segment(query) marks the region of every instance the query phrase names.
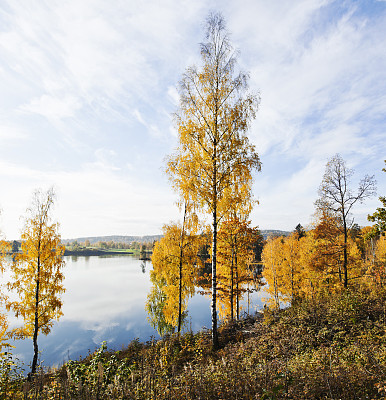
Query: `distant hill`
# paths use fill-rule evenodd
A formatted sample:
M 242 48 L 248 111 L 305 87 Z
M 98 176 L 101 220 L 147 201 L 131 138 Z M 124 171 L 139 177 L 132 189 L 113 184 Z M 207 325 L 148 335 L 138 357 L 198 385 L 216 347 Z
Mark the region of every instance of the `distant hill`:
M 114 235 L 110 236 L 83 237 L 69 239 L 63 239 L 61 243 L 68 244 L 74 241 L 76 241 L 80 243 L 89 240 L 90 244 L 94 244 L 100 242 L 107 242 L 112 241 L 118 243 L 129 243 L 136 242 L 140 243 L 157 241 L 161 239 L 163 235 L 156 235 L 134 236 L 129 236 Z M 288 231 L 276 230 L 260 230 L 265 240 L 270 236 L 286 236 L 292 233 Z
M 89 240 L 90 244 L 94 244 L 100 242 L 107 242 L 112 241 L 118 243 L 127 243 L 138 242 L 138 243 L 158 241 L 161 237 L 162 239 L 162 235 L 157 235 L 135 236 L 127 236 L 114 235 L 110 236 L 106 236 L 86 237 L 82 237 L 70 239 L 63 239 L 61 243 L 67 244 L 71 242 L 76 241 L 80 243 Z

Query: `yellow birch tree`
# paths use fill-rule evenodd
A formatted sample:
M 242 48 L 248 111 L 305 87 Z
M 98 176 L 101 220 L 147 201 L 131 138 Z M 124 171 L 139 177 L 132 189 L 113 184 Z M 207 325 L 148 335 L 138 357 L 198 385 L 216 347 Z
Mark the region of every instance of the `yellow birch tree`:
M 302 271 L 300 259 L 300 254 L 301 240 L 300 236 L 298 232 L 294 232 L 289 236 L 285 238 L 282 249 L 283 253 L 283 275 L 284 281 L 282 290 L 283 294 L 287 295 L 292 304 L 298 299 L 300 298 L 301 286 Z
M 289 300 L 289 296 L 286 294 L 284 289 L 285 285 L 284 262 L 283 247 L 284 249 L 284 238 L 280 237 L 273 238 L 269 237 L 262 253 L 262 262 L 264 266 L 263 272 L 263 276 L 268 286 L 266 290 L 270 296 L 268 303 L 272 308 L 280 309 L 281 302 L 285 302 Z
M 317 241 L 316 236 L 314 230 L 309 230 L 306 235 L 299 240 L 299 260 L 301 264 L 301 297 L 314 299 L 319 291 L 322 280 L 322 276 L 318 268 L 315 267 L 315 261 L 318 256 L 318 252 Z
M 191 67 L 186 70 L 179 87 L 180 101 L 179 109 L 175 116 L 176 125 L 178 129 L 178 147 L 175 153 L 168 158 L 167 171 L 174 188 L 180 193 L 182 199 L 191 201 L 199 208 L 211 215 L 212 237 L 212 338 L 214 347 L 218 347 L 216 299 L 217 291 L 217 234 L 220 221 L 227 212 L 231 199 L 234 203 L 242 201 L 239 189 L 251 183 L 253 169 L 260 169 L 260 161 L 253 145 L 250 144 L 246 134 L 250 122 L 255 116 L 259 100 L 256 96 L 246 93 L 248 86 L 248 75 L 242 72 L 235 74 L 236 61 L 235 52 L 230 42 L 223 18 L 220 14 L 211 14 L 207 20 L 206 31 L 206 41 L 201 44 L 202 69 Z
M 62 304 L 60 296 L 65 290 L 62 284 L 63 276 L 62 269 L 65 264 L 63 260 L 64 246 L 62 246 L 57 223 L 51 223 L 51 211 L 54 201 L 54 193 L 52 188 L 45 193 L 39 190 L 34 192 L 32 206 L 27 210 L 28 216 L 25 220 L 25 224 L 21 237 L 21 253 L 15 255 L 11 268 L 12 272 L 12 279 L 8 286 L 10 290 L 15 290 L 20 299 L 9 303 L 7 307 L 15 312 L 16 316 L 22 316 L 24 320 L 24 325 L 20 330 L 20 334 L 24 337 L 31 337 L 33 341 L 34 353 L 31 370 L 32 375 L 36 373 L 38 354 L 38 334 L 41 332 L 46 335 L 50 332 L 53 324 L 53 319 L 58 319 L 62 315 L 61 308 Z
M 172 334 L 175 329 L 175 325 L 169 322 L 170 321 L 165 315 L 165 305 L 167 300 L 166 289 L 167 282 L 165 278 L 159 273 L 151 269 L 150 274 L 150 279 L 152 286 L 150 291 L 147 297 L 146 308 L 148 315 L 148 319 L 152 327 L 156 329 L 161 336 L 163 336 L 166 334 Z
M 253 281 L 253 272 L 250 267 L 254 260 L 254 252 L 253 247 L 255 243 L 260 237 L 260 231 L 256 228 L 249 227 L 249 222 L 243 221 L 236 218 L 226 220 L 222 224 L 218 234 L 218 282 L 220 311 L 223 318 L 229 316 L 233 321 L 235 313 L 238 320 L 240 313 L 240 301 L 243 293 L 248 290 L 245 285 Z
M 163 308 L 166 322 L 177 327 L 177 332 L 181 332 L 183 314 L 187 307 L 187 298 L 194 295 L 195 291 L 195 267 L 200 261 L 198 255 L 202 240 L 197 233 L 197 219 L 195 215 L 190 213 L 190 207 L 185 206 L 184 216 L 182 224 L 171 224 L 163 226 L 163 237 L 155 245 L 151 259 L 153 266 L 152 276 L 154 281 L 163 282 L 163 284 L 158 286 L 158 290 L 162 290 L 165 296 Z
M 0 311 L 0 352 L 6 341 L 9 339 L 8 324 L 8 320 L 6 314 Z M 5 267 L 5 257 L 7 253 L 11 250 L 11 245 L 4 240 L 0 240 L 0 277 L 4 273 Z M 6 301 L 6 297 L 0 284 L 0 310 L 5 308 Z

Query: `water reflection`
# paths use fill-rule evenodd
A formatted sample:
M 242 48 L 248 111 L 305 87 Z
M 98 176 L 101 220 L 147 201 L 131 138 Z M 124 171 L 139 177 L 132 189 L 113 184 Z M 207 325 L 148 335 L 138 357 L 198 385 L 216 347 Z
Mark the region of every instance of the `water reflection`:
M 150 315 L 150 323 L 145 307 L 151 285 L 149 273 L 152 269 L 151 261 L 143 262 L 133 256 L 127 255 L 80 257 L 69 256 L 65 257 L 66 264 L 64 285 L 66 290 L 63 296 L 63 317 L 55 324 L 49 336 L 39 335 L 39 347 L 42 351 L 41 358 L 45 366 L 58 365 L 70 359 L 76 359 L 99 347 L 101 342 L 107 340 L 109 348 L 119 350 L 135 338 L 145 341 L 152 337 L 159 338 L 157 316 L 153 316 L 153 323 Z M 188 311 L 184 315 L 184 328 L 197 331 L 205 327 L 210 327 L 210 298 L 196 295 L 189 300 Z M 32 343 L 30 339 L 15 341 L 16 348 L 14 352 L 21 360 L 28 364 L 33 357 Z M 250 301 L 250 310 L 254 309 L 256 305 L 261 306 L 260 295 L 252 294 Z M 11 317 L 11 325 L 16 326 L 18 321 Z M 165 334 L 165 329 L 160 329 L 161 334 Z M 153 307 L 157 307 L 155 298 Z
M 140 265 L 142 273 L 146 273 L 146 260 L 142 260 Z
M 46 365 L 59 364 L 70 357 L 72 359 L 87 355 L 88 349 L 92 351 L 105 339 L 111 348 L 119 349 L 135 338 L 146 340 L 153 336 L 158 337 L 157 332 L 149 324 L 146 318 L 145 303 L 147 294 L 150 288 L 149 276 L 139 268 L 140 261 L 132 256 L 121 255 L 106 257 L 81 257 L 71 256 L 65 257 L 66 264 L 64 285 L 66 290 L 63 296 L 63 317 L 55 324 L 49 336 L 39 335 L 39 347 Z M 32 356 L 32 343 L 30 339 L 16 341 L 16 352 L 21 359 L 28 363 Z M 18 322 L 13 320 L 14 325 Z

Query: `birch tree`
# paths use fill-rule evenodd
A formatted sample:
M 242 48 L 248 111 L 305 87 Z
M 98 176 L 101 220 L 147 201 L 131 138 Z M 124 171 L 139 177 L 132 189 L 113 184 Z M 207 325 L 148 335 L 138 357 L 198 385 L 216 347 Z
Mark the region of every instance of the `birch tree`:
M 19 299 L 9 303 L 7 307 L 15 312 L 16 316 L 21 316 L 24 320 L 24 325 L 20 331 L 21 336 L 31 337 L 33 341 L 34 353 L 31 370 L 32 376 L 36 372 L 38 356 L 38 334 L 41 332 L 46 335 L 50 332 L 54 319 L 58 319 L 62 315 L 61 308 L 62 304 L 60 296 L 65 290 L 62 284 L 63 276 L 62 269 L 65 264 L 63 260 L 64 247 L 60 242 L 59 225 L 51 222 L 51 210 L 54 203 L 54 193 L 52 188 L 45 193 L 39 190 L 34 193 L 31 207 L 27 211 L 28 216 L 25 220 L 25 224 L 21 237 L 22 241 L 20 254 L 15 255 L 12 265 L 12 279 L 8 286 L 10 290 L 14 290 L 18 295 Z
M 182 223 L 172 223 L 163 227 L 163 237 L 155 245 L 151 259 L 153 264 L 152 279 L 154 283 L 163 282 L 163 286 L 155 284 L 154 289 L 163 291 L 165 296 L 163 310 L 167 322 L 173 326 L 177 326 L 177 332 L 180 333 L 182 326 L 183 315 L 187 307 L 187 298 L 194 295 L 195 291 L 195 267 L 200 261 L 198 255 L 200 247 L 202 243 L 202 239 L 197 233 L 197 218 L 195 214 L 190 212 L 191 208 L 189 204 L 185 204 L 183 220 Z M 149 297 L 149 301 L 154 297 L 152 292 Z
M 8 320 L 6 315 L 0 311 L 0 352 L 5 342 L 10 336 L 8 330 Z M 5 269 L 6 262 L 5 257 L 7 253 L 11 250 L 10 244 L 4 240 L 0 240 L 0 277 L 4 273 Z M 4 308 L 3 305 L 6 304 L 6 296 L 3 292 L 1 283 L 0 285 L 0 310 Z M 1 230 L 0 232 L 0 238 L 1 236 Z
M 319 190 L 319 198 L 316 202 L 316 205 L 319 210 L 324 210 L 330 213 L 334 213 L 339 219 L 341 223 L 341 229 L 344 238 L 343 255 L 343 277 L 344 287 L 347 288 L 349 279 L 348 274 L 348 252 L 347 247 L 349 230 L 353 224 L 353 220 L 350 216 L 353 206 L 357 203 L 361 203 L 368 198 L 375 194 L 376 184 L 374 177 L 366 175 L 360 182 L 356 193 L 354 193 L 350 187 L 350 179 L 354 173 L 353 169 L 348 168 L 345 162 L 338 153 L 327 163 L 325 172 Z
M 222 305 L 224 318 L 228 316 L 233 321 L 235 313 L 238 320 L 240 313 L 240 300 L 243 294 L 248 290 L 245 286 L 253 281 L 253 272 L 251 268 L 255 255 L 253 247 L 257 240 L 259 240 L 261 234 L 257 227 L 252 228 L 249 221 L 243 221 L 237 218 L 225 220 L 220 229 L 218 235 L 218 275 L 219 303 Z
M 180 104 L 175 119 L 178 130 L 178 149 L 167 159 L 167 172 L 174 187 L 184 200 L 189 200 L 203 211 L 211 215 L 212 239 L 212 336 L 214 348 L 218 346 L 216 299 L 217 283 L 216 273 L 217 235 L 219 224 L 226 213 L 231 203 L 239 203 L 243 201 L 243 188 L 251 188 L 252 171 L 261 167 L 258 155 L 246 135 L 250 122 L 255 116 L 259 102 L 259 97 L 247 93 L 248 85 L 248 74 L 241 72 L 236 73 L 236 54 L 230 42 L 223 18 L 220 14 L 212 14 L 207 18 L 206 31 L 206 41 L 201 44 L 201 54 L 202 64 L 200 68 L 193 66 L 188 68 L 184 74 L 179 86 Z
M 267 299 L 269 305 L 276 309 L 280 309 L 281 302 L 285 302 L 289 300 L 289 297 L 283 293 L 285 275 L 283 270 L 284 258 L 283 252 L 284 240 L 281 236 L 276 238 L 269 237 L 262 253 L 262 261 L 264 265 L 263 274 L 268 286 L 267 285 L 266 291 L 271 297 Z

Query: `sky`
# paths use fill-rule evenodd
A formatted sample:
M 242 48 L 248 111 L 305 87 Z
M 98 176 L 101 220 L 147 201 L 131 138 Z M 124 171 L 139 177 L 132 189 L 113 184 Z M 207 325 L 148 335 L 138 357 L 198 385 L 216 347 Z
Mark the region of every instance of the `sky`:
M 175 203 L 177 199 L 164 172 L 166 158 L 177 147 L 177 135 L 172 116 L 178 107 L 177 86 L 186 68 L 201 63 L 199 44 L 204 40 L 204 22 L 211 11 L 223 13 L 233 46 L 239 50 L 238 68 L 250 74 L 249 87 L 251 92 L 261 94 L 261 105 L 248 133 L 262 161 L 262 171 L 255 174 L 253 193 L 258 203 L 251 214 L 251 223 L 263 229 L 293 230 L 298 223 L 307 226 L 311 223 L 314 206 L 327 161 L 338 152 L 355 172 L 351 183 L 354 191 L 363 175 L 376 175 L 378 195 L 386 195 L 386 174 L 382 171 L 386 155 L 386 1 L 382 0 L 240 0 L 196 1 L 174 0 L 59 0 L 1 0 L 0 5 L 0 206 L 0 229 L 8 240 L 19 238 L 27 208 L 36 189 L 54 187 L 56 195 L 53 217 L 59 224 L 62 238 L 108 235 L 146 235 L 159 234 L 163 225 L 181 217 Z M 369 224 L 366 217 L 381 205 L 377 196 L 353 208 L 354 219 L 361 226 Z

